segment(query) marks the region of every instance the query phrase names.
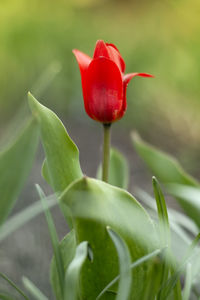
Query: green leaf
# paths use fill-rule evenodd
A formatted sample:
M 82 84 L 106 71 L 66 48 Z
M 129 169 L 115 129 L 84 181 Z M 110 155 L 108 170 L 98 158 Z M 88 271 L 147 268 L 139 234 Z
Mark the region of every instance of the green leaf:
M 26 126 L 14 142 L 4 150 L 0 152 L 0 225 L 4 222 L 11 210 L 21 191 L 30 171 L 36 150 L 38 143 L 38 126 L 35 121 L 31 120 Z
M 65 285 L 64 300 L 77 300 L 79 299 L 78 294 L 79 296 L 79 285 L 80 273 L 83 265 L 87 258 L 88 254 L 88 242 L 84 241 L 79 244 L 76 249 L 75 257 L 74 258 L 69 265 L 66 272 L 65 279 Z
M 132 262 L 148 253 L 155 245 L 155 234 L 153 225 L 148 215 L 139 203 L 126 191 L 97 180 L 85 177 L 75 182 L 62 194 L 60 199 L 70 210 L 75 231 L 77 243 L 88 240 L 93 252 L 94 258 L 92 263 L 88 261 L 84 264 L 81 276 L 81 295 L 83 299 L 94 300 L 104 287 L 114 278 L 119 274 L 119 266 L 117 254 L 113 244 L 107 234 L 105 227 L 109 226 L 119 233 L 126 243 L 128 245 Z M 133 270 L 132 295 L 139 300 L 145 283 L 146 268 L 149 266 L 142 266 Z M 110 299 L 114 299 L 114 294 L 110 295 Z
M 157 207 L 159 223 L 159 227 L 161 247 L 167 246 L 168 248 L 165 252 L 163 258 L 164 260 L 162 264 L 161 277 L 160 285 L 164 284 L 164 283 L 168 278 L 170 270 L 169 257 L 171 251 L 170 250 L 170 243 L 171 245 L 170 236 L 170 229 L 169 225 L 168 214 L 165 199 L 159 184 L 156 178 L 154 177 L 153 176 L 152 180 Z M 158 300 L 163 296 L 159 295 L 158 295 Z
M 3 300 L 17 300 L 17 298 L 11 295 L 6 292 L 2 291 L 0 291 L 0 299 Z
M 193 235 L 196 236 L 199 232 L 198 228 L 194 222 L 182 212 L 177 211 L 171 208 L 168 208 L 168 212 L 170 224 L 171 232 L 172 230 L 172 236 L 171 234 L 173 249 L 173 254 L 179 262 L 181 258 L 180 254 L 184 253 L 190 244 L 191 244 L 192 240 L 191 236 Z M 147 193 L 141 189 L 137 189 L 136 192 L 137 198 L 148 207 L 148 211 L 153 218 L 154 219 L 158 218 L 157 217 L 155 199 Z M 196 263 L 195 266 L 197 265 Z
M 18 293 L 19 294 L 21 295 L 23 299 L 28 300 L 29 300 L 29 299 L 21 289 L 9 278 L 4 274 L 1 272 L 0 273 L 0 277 L 6 281 L 11 287 L 15 289 Z
M 143 300 L 157 300 L 157 296 L 156 298 L 155 296 L 160 288 L 161 278 L 162 274 L 162 270 L 161 257 L 165 254 L 166 248 L 164 248 L 160 255 L 156 256 L 153 260 L 154 263 L 153 263 L 151 268 L 148 273 L 146 283 L 143 294 L 141 298 Z
M 190 294 L 192 286 L 192 274 L 191 265 L 189 262 L 186 268 L 186 274 L 184 286 L 183 295 L 183 300 L 189 300 L 190 298 Z
M 200 239 L 200 234 L 198 234 L 188 249 L 186 254 L 181 263 L 173 273 L 172 275 L 165 284 L 161 287 L 162 295 L 162 299 L 165 300 L 172 292 L 177 283 L 177 282 L 180 278 L 181 273 L 184 271 L 184 268 L 192 257 L 194 253 L 194 251 Z
M 43 177 L 50 186 L 51 184 L 51 180 L 49 172 L 47 163 L 47 159 L 45 158 L 42 165 L 41 173 Z
M 152 172 L 160 181 L 166 185 L 169 184 L 180 184 L 197 187 L 199 186 L 198 182 L 192 177 L 186 173 L 178 162 L 172 157 L 160 151 L 141 140 L 141 138 L 134 134 L 132 138 L 136 150 L 141 157 Z M 178 197 L 177 200 L 187 215 L 196 222 L 196 223 L 200 228 L 200 218 L 196 216 L 194 208 L 192 203 L 187 202 L 183 199 Z
M 185 209 L 185 211 L 197 225 L 200 229 L 200 217 L 199 219 L 200 211 L 200 201 L 199 203 L 200 195 L 200 187 L 191 187 L 186 185 L 178 184 L 169 184 L 166 186 L 169 193 L 181 201 L 182 205 Z
M 62 123 L 56 115 L 52 111 L 41 104 L 29 93 L 28 96 L 29 102 L 33 115 L 39 123 L 41 134 L 42 141 L 46 157 L 47 163 L 46 168 L 48 176 L 48 181 L 50 181 L 53 188 L 55 192 L 61 192 L 72 182 L 76 179 L 81 178 L 82 174 L 79 162 L 79 153 L 77 148 L 69 136 Z
M 71 230 L 64 238 L 60 243 L 59 246 L 62 257 L 63 264 L 64 268 L 64 272 L 66 272 L 67 269 L 75 254 L 76 248 L 76 241 L 75 237 L 74 230 Z M 52 286 L 57 300 L 60 300 L 62 296 L 61 288 L 60 287 L 59 282 L 58 271 L 56 266 L 55 257 L 56 256 L 53 256 L 50 273 L 51 284 Z
M 154 193 L 156 201 L 158 214 L 159 222 L 160 234 L 161 246 L 170 246 L 170 229 L 169 225 L 168 214 L 165 199 L 159 184 L 156 178 L 153 175 L 152 181 L 153 183 Z
M 193 220 L 192 220 L 187 216 L 183 213 L 171 208 L 168 208 L 168 213 L 171 227 L 172 227 L 174 223 L 176 225 L 180 228 L 182 227 L 184 228 L 195 236 L 198 234 L 199 230 L 198 231 L 198 226 L 195 224 Z M 156 211 L 156 207 L 154 199 L 149 194 L 144 191 L 140 189 L 136 189 L 136 194 L 141 201 L 148 207 L 153 210 Z M 167 189 L 173 186 L 171 185 L 167 185 Z M 172 195 L 173 193 L 173 189 L 170 191 Z M 186 187 L 190 188 L 187 186 L 186 186 Z M 200 193 L 199 196 L 200 198 Z
M 37 190 L 43 205 L 44 210 L 49 231 L 53 248 L 54 252 L 56 265 L 58 273 L 59 283 L 61 291 L 61 299 L 63 299 L 64 285 L 64 269 L 61 251 L 60 252 L 59 242 L 56 230 L 53 219 L 49 210 L 46 202 L 46 198 L 43 191 L 42 190 L 39 185 L 36 185 Z
M 112 185 L 122 188 L 127 189 L 128 185 L 129 177 L 129 170 L 127 161 L 125 157 L 117 150 L 113 148 L 112 148 L 110 152 L 110 158 L 109 173 L 109 177 L 108 182 Z M 97 172 L 97 178 L 100 179 L 101 179 L 102 175 L 102 166 L 100 165 Z
M 111 228 L 107 227 L 107 230 L 116 248 L 118 254 L 119 260 L 120 270 L 120 274 L 118 290 L 116 300 L 128 300 L 130 295 L 131 289 L 131 284 L 132 280 L 131 276 L 132 276 L 130 267 L 131 263 L 131 260 L 128 247 L 121 237 L 114 231 Z
M 166 183 L 177 183 L 194 186 L 199 186 L 198 182 L 191 176 L 186 173 L 181 166 L 177 160 L 171 156 L 157 149 L 149 144 L 145 142 L 134 132 L 131 136 L 134 145 L 137 152 L 141 157 L 149 168 L 153 173 L 161 182 Z
M 154 251 L 140 258 L 130 265 L 130 269 L 133 269 L 150 260 L 153 258 L 154 258 L 160 254 L 165 248 L 163 249 L 157 249 Z M 97 297 L 96 300 L 99 300 L 106 291 L 107 291 L 119 280 L 120 276 L 121 275 L 118 275 L 105 287 Z
M 4 240 L 7 236 L 11 234 L 22 226 L 24 225 L 32 219 L 37 216 L 44 211 L 41 201 L 38 201 L 24 209 L 20 212 L 11 217 L 1 226 L 0 231 L 0 241 Z M 50 208 L 58 204 L 58 202 L 54 195 L 46 198 L 47 200 L 47 207 Z
M 22 277 L 22 281 L 25 287 L 33 297 L 37 300 L 48 300 L 48 298 L 33 284 L 28 278 L 24 277 Z

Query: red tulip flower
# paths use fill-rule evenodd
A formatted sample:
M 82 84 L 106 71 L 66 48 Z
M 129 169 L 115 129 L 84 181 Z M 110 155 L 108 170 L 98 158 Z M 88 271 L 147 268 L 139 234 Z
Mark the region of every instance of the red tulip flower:
M 118 49 L 112 44 L 105 43 L 101 40 L 98 40 L 94 52 L 93 58 L 76 49 L 73 52 L 79 65 L 82 82 L 82 86 L 85 110 L 90 117 L 95 120 L 105 124 L 109 124 L 122 118 L 127 108 L 126 95 L 126 89 L 129 82 L 134 76 L 153 77 L 152 75 L 144 73 L 136 73 L 124 74 L 125 70 L 125 63 Z

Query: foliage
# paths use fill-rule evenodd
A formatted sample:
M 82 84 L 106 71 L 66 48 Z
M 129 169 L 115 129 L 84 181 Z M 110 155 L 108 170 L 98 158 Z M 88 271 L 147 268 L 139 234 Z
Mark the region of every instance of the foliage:
M 132 300 L 130 299 L 159 300 L 171 299 L 178 300 L 188 300 L 195 295 L 198 300 L 198 284 L 200 267 L 199 250 L 199 222 L 198 217 L 200 208 L 198 202 L 200 191 L 199 183 L 184 171 L 177 161 L 141 140 L 137 135 L 132 136 L 136 150 L 156 177 L 153 177 L 153 187 L 155 199 L 143 192 L 138 193 L 138 198 L 142 198 L 149 207 L 148 211 L 133 195 L 126 191 L 128 180 L 128 169 L 126 159 L 116 149 L 111 151 L 111 159 L 109 179 L 109 183 L 96 179 L 83 176 L 80 165 L 78 149 L 68 134 L 58 117 L 29 94 L 29 102 L 34 119 L 28 125 L 13 145 L 2 152 L 0 168 L 1 174 L 6 174 L 6 180 L 1 175 L 0 184 L 4 196 L 1 200 L 2 207 L 1 211 L 2 223 L 6 218 L 11 205 L 18 196 L 31 165 L 37 144 L 38 129 L 46 157 L 41 171 L 45 179 L 55 192 L 54 196 L 46 197 L 40 186 L 36 186 L 42 205 L 36 203 L 17 215 L 12 217 L 1 226 L 0 241 L 44 210 L 52 244 L 53 254 L 50 271 L 51 283 L 56 300 L 88 300 L 101 299 Z M 4 274 L 0 273 L 1 279 L 7 282 L 15 292 L 26 300 L 30 299 L 29 295 L 37 300 L 43 300 L 47 299 L 44 293 L 32 282 L 26 277 L 22 278 L 26 293 Z M 65 217 L 66 223 L 66 235 L 60 242 L 50 209 L 58 203 Z M 171 209 L 167 209 L 165 197 L 158 180 L 163 183 L 166 189 L 182 206 L 188 216 L 183 215 Z M 181 240 L 182 250 L 181 255 L 174 250 L 178 243 L 173 234 Z M 11 294 L 3 290 L 0 294 L 2 299 L 15 299 Z M 7 166 L 11 167 L 17 165 L 17 172 L 7 172 Z M 19 167 L 23 152 L 23 168 Z M 14 188 L 9 190 L 7 183 L 11 183 Z M 181 278 L 185 286 L 181 287 Z M 67 234 L 67 225 L 70 230 Z M 100 167 L 98 174 L 102 173 Z

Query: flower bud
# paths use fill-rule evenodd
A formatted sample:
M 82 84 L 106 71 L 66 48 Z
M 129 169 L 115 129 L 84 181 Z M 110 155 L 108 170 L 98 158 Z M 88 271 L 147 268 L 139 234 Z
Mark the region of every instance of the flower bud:
M 84 104 L 87 114 L 94 120 L 104 123 L 111 123 L 122 118 L 127 108 L 126 95 L 126 89 L 129 82 L 134 76 L 153 77 L 152 75 L 144 73 L 136 73 L 124 74 L 125 70 L 125 63 L 118 49 L 112 44 L 105 43 L 101 40 L 98 40 L 94 52 L 93 58 L 76 49 L 73 52 L 79 65 L 81 75 Z

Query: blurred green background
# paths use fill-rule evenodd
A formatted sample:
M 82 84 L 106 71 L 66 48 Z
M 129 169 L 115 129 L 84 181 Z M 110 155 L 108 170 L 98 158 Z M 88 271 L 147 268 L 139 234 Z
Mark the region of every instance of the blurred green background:
M 200 0 L 165 0 L 161 1 L 147 0 L 142 1 L 126 0 L 36 0 L 32 1 L 20 0 L 0 0 L 0 7 L 0 129 L 0 135 L 4 133 L 6 128 L 16 114 L 24 105 L 27 91 L 31 90 L 40 101 L 55 111 L 61 118 L 77 120 L 91 124 L 84 111 L 83 105 L 79 69 L 71 51 L 75 47 L 92 56 L 96 40 L 101 39 L 116 44 L 122 54 L 126 63 L 126 72 L 148 72 L 155 75 L 155 79 L 134 78 L 129 85 L 127 94 L 128 108 L 126 115 L 120 122 L 120 126 L 137 129 L 151 141 L 156 144 L 163 144 L 174 152 L 174 146 L 178 143 L 181 154 L 198 152 L 200 120 L 199 116 L 200 108 L 200 19 Z M 20 123 L 22 115 L 14 120 Z

